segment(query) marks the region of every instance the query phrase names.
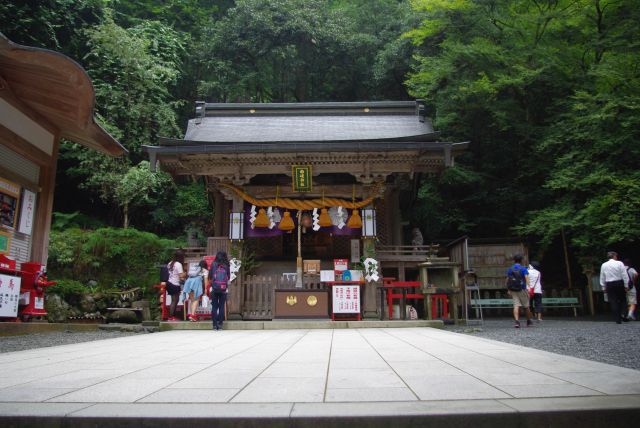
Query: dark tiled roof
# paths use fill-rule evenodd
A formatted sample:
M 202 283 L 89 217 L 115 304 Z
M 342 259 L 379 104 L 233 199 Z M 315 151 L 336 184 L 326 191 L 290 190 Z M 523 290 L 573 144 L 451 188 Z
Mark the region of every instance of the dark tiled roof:
M 435 139 L 435 134 L 430 122 L 420 122 L 418 115 L 406 115 L 336 116 L 332 115 L 312 116 L 221 116 L 190 120 L 184 140 L 207 142 L 245 143 L 325 141 L 354 141 L 397 140 L 430 141 Z
M 384 101 L 379 102 L 325 103 L 212 103 L 196 102 L 196 119 L 190 120 L 184 140 L 194 142 L 221 143 L 235 143 L 316 142 L 393 141 L 435 141 L 435 133 L 430 122 L 424 118 L 424 107 L 422 102 L 403 101 L 399 102 Z

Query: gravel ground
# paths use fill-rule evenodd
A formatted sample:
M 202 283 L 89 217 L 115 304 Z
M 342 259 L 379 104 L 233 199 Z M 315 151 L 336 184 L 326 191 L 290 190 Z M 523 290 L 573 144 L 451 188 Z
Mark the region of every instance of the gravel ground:
M 618 325 L 612 321 L 562 320 L 547 319 L 528 328 L 524 327 L 525 323 L 521 321 L 523 327 L 515 330 L 512 319 L 488 319 L 480 326 L 447 326 L 446 330 L 470 335 L 552 352 L 638 370 L 640 369 L 640 322 L 634 321 Z
M 511 319 L 489 319 L 480 326 L 446 326 L 446 330 L 533 348 L 639 370 L 640 366 L 640 322 L 630 322 L 619 325 L 609 321 L 596 321 L 557 319 L 547 319 L 528 328 L 515 329 Z M 101 330 L 93 332 L 61 332 L 41 333 L 18 336 L 0 336 L 0 353 L 122 337 L 140 333 Z
M 91 332 L 58 332 L 38 333 L 16 336 L 0 336 L 0 353 L 19 351 L 47 347 L 70 344 L 128 336 L 137 333 L 116 331 L 105 331 L 99 330 Z

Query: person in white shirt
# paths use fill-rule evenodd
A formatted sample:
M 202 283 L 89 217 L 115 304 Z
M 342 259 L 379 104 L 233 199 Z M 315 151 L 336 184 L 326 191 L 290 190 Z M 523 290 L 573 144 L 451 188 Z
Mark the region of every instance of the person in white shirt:
M 623 321 L 628 321 L 626 314 L 626 293 L 628 289 L 629 277 L 626 268 L 622 262 L 618 260 L 618 254 L 612 250 L 607 253 L 608 261 L 602 264 L 600 272 L 600 284 L 607 296 L 610 304 L 614 320 L 618 325 Z
M 171 261 L 167 266 L 169 277 L 166 286 L 166 291 L 171 297 L 169 316 L 168 321 L 179 321 L 175 314 L 181 291 L 181 287 L 180 283 L 186 279 L 186 274 L 184 271 L 184 251 L 178 248 L 175 252 Z
M 542 298 L 543 294 L 541 282 L 541 273 L 539 270 L 539 263 L 536 261 L 531 261 L 528 268 L 529 276 L 528 288 L 530 299 L 530 306 L 534 309 L 533 313 L 538 322 L 542 322 Z

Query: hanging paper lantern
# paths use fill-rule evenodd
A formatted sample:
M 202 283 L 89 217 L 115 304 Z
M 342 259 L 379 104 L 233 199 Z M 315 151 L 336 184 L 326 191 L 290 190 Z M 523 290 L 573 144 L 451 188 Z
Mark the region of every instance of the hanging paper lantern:
M 347 223 L 348 228 L 361 228 L 362 226 L 362 220 L 360 216 L 359 212 L 357 209 L 353 209 L 355 210 L 352 210 L 352 214 Z
M 319 225 L 323 227 L 328 227 L 332 226 L 332 222 L 330 217 L 326 208 L 321 208 L 321 213 L 319 217 Z
M 271 224 L 270 223 L 269 217 L 268 217 L 264 208 L 260 208 L 257 215 L 254 223 L 255 227 L 267 227 Z
M 281 220 L 278 226 L 279 229 L 285 231 L 290 231 L 294 229 L 295 227 L 293 220 L 289 211 L 285 211 Z
M 310 228 L 312 225 L 312 219 L 310 215 L 306 213 L 302 215 L 301 220 L 301 225 L 306 228 Z

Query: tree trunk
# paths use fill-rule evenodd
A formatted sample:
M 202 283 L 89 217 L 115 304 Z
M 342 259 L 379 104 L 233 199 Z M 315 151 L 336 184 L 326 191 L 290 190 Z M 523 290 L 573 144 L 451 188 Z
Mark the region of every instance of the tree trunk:
M 128 209 L 128 203 L 125 203 L 123 209 L 123 228 L 126 229 L 127 229 L 129 224 Z

